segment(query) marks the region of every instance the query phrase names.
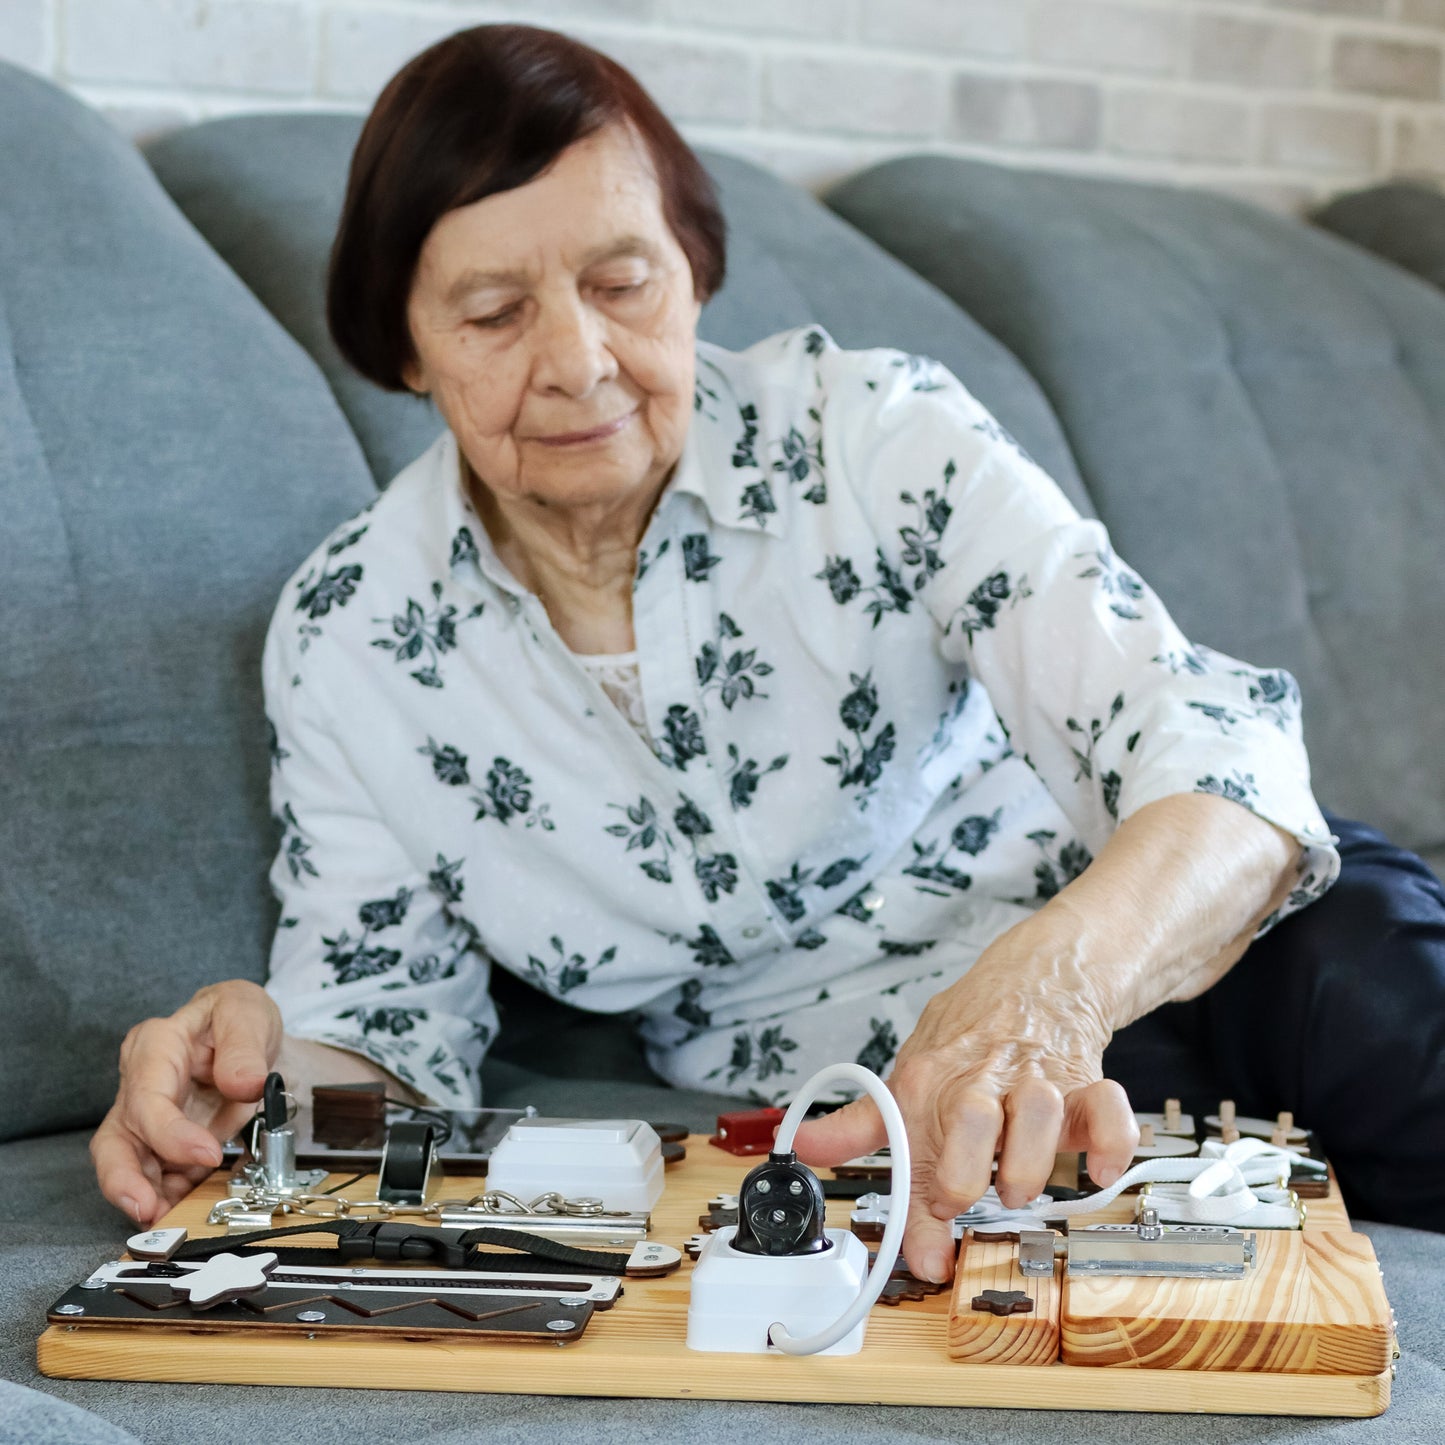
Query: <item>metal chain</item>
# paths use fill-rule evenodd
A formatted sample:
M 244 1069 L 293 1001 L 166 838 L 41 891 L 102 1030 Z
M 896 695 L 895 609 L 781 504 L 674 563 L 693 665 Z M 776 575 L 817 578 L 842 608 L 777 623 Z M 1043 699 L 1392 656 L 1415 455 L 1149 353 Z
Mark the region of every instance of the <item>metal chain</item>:
M 447 1199 L 419 1205 L 405 1205 L 377 1198 L 356 1199 L 341 1195 L 302 1193 L 282 1196 L 253 1186 L 246 1194 L 221 1200 L 211 1210 L 211 1223 L 222 1223 L 229 1214 L 244 1210 L 267 1210 L 326 1219 L 347 1218 L 362 1221 L 387 1220 L 400 1217 L 440 1220 L 443 1214 L 474 1214 L 480 1222 L 501 1217 L 520 1218 L 593 1217 L 605 1219 L 609 1212 L 604 1210 L 602 1200 L 592 1197 L 569 1199 L 556 1192 L 545 1193 L 528 1202 L 504 1191 L 489 1191 L 463 1199 Z

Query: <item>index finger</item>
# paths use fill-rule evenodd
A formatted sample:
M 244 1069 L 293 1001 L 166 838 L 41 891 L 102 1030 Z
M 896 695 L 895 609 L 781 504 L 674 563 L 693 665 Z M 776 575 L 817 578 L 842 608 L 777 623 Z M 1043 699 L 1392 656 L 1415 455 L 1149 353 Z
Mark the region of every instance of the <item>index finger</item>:
M 279 1052 L 283 1030 L 279 1010 L 273 1000 L 258 985 L 228 986 L 219 1007 L 212 1007 L 211 1025 L 214 1047 L 212 1078 L 216 1088 L 228 1099 L 251 1102 L 260 1098 L 266 1077 Z
M 191 1049 L 195 1037 L 173 1019 L 150 1019 L 136 1029 L 124 1051 L 121 1088 L 116 1105 L 117 1122 L 162 1161 L 179 1166 L 202 1164 L 213 1167 L 220 1162 L 220 1147 L 211 1132 L 185 1115 L 182 1106 L 192 1088 Z
M 802 1162 L 813 1166 L 830 1167 L 875 1151 L 887 1143 L 887 1130 L 881 1115 L 871 1099 L 865 1095 L 819 1119 L 805 1121 L 799 1126 L 794 1141 L 794 1151 Z

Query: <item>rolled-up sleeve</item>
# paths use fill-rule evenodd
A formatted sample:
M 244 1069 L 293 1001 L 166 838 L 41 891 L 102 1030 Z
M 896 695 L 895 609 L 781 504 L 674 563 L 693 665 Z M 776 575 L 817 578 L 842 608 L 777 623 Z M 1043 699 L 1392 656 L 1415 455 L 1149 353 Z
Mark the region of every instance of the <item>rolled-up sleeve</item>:
M 1286 671 L 1250 665 L 1189 641 L 1151 588 L 1115 554 L 1103 524 L 1081 517 L 1062 492 L 956 378 L 939 365 L 884 352 L 838 353 L 824 359 L 838 369 L 828 393 L 830 410 L 847 397 L 837 435 L 843 469 L 876 528 L 880 548 L 896 556 L 899 580 L 916 592 L 937 621 L 941 650 L 983 683 L 1015 750 L 1039 774 L 1090 850 L 1097 854 L 1122 819 L 1164 796 L 1193 792 L 1229 798 L 1294 836 L 1302 845 L 1297 885 L 1266 927 L 1325 892 L 1339 872 L 1339 853 L 1311 790 L 1298 687 Z
M 361 777 L 327 725 L 324 702 L 302 678 L 287 628 L 272 626 L 263 665 L 268 724 L 271 729 L 271 801 L 282 840 L 269 878 L 282 908 L 266 987 L 282 1011 L 287 1033 L 367 1056 L 434 1102 L 459 1108 L 479 1103 L 479 1065 L 498 1026 L 488 989 L 490 964 L 469 926 L 449 911 L 463 885 L 456 864 L 440 856 L 423 867 L 409 857 L 379 814 Z

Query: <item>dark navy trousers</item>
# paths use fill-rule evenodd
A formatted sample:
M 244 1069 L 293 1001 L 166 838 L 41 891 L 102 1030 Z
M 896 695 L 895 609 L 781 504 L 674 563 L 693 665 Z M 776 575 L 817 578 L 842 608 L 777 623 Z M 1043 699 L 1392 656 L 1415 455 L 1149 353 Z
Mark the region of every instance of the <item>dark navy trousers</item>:
M 1342 874 L 1328 893 L 1257 940 L 1220 983 L 1196 1000 L 1166 1006 L 1118 1033 L 1105 1055 L 1105 1074 L 1123 1084 L 1137 1109 L 1158 1111 L 1166 1097 L 1178 1097 L 1194 1114 L 1214 1113 L 1221 1098 L 1233 1098 L 1240 1114 L 1268 1117 L 1290 1109 L 1297 1123 L 1314 1130 L 1337 1172 L 1351 1216 L 1445 1232 L 1445 888 L 1418 856 L 1393 845 L 1373 827 L 1326 814 L 1331 830 L 1341 838 Z

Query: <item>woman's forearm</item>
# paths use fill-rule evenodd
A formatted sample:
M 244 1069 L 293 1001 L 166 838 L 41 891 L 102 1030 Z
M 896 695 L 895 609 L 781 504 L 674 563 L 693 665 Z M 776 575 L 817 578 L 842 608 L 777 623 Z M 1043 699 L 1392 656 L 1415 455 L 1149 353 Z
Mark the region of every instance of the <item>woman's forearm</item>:
M 1149 804 L 1124 821 L 1087 870 L 1047 903 L 1035 920 L 1054 939 L 1064 936 L 1093 994 L 1103 1021 L 1115 1031 L 1167 1002 L 1195 997 L 1220 979 L 1245 951 L 1261 921 L 1284 902 L 1296 879 L 1301 847 L 1293 837 L 1230 800 L 1206 794 L 1176 794 Z

